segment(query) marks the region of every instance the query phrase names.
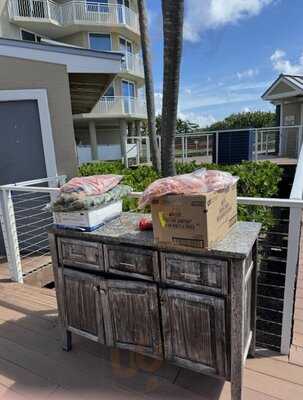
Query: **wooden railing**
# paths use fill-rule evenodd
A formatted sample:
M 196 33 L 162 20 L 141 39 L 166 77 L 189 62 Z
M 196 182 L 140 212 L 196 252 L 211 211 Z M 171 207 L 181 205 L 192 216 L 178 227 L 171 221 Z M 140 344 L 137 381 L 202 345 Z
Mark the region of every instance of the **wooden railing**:
M 96 25 L 122 25 L 128 27 L 139 34 L 139 22 L 137 13 L 133 10 L 123 5 L 115 4 L 105 4 L 80 0 L 71 1 L 61 4 L 59 4 L 51 0 L 8 0 L 8 6 L 9 16 L 11 19 L 20 18 L 36 20 L 47 20 L 63 26 L 68 25 L 86 23 Z

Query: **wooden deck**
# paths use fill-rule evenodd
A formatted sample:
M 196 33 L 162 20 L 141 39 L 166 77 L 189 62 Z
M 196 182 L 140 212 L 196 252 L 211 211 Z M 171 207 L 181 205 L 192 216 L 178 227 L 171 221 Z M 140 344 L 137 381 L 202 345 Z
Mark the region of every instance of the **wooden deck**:
M 43 287 L 54 281 L 51 260 L 50 256 L 45 256 L 35 257 L 34 256 L 27 258 L 26 263 L 22 263 L 23 279 L 26 284 L 42 288 Z M 0 262 L 0 276 L 8 277 L 8 265 L 4 257 Z
M 31 286 L 12 283 L 4 275 L 0 276 L 0 399 L 48 399 L 52 400 L 67 399 L 111 399 L 115 400 L 138 399 L 181 400 L 186 399 L 215 400 L 230 400 L 229 384 L 201 375 L 131 353 L 109 349 L 100 345 L 75 336 L 73 349 L 70 353 L 62 352 L 60 344 L 60 336 L 57 319 L 57 308 L 54 290 L 36 288 Z M 268 400 L 272 399 L 291 400 L 303 399 L 303 368 L 289 364 L 287 358 L 267 351 L 260 351 L 256 359 L 248 360 L 245 372 L 245 400 Z

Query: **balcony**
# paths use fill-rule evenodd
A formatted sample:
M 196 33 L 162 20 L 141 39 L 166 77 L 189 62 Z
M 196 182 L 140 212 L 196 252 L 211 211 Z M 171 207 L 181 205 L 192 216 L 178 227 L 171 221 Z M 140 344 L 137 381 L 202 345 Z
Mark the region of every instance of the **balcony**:
M 123 5 L 113 4 L 104 4 L 86 1 L 70 1 L 60 4 L 50 0 L 8 0 L 8 7 L 9 17 L 12 22 L 28 29 L 36 27 L 40 34 L 51 34 L 58 37 L 61 35 L 69 34 L 78 31 L 74 28 L 80 25 L 83 30 L 87 29 L 98 26 L 107 27 L 112 29 L 115 28 L 122 31 L 127 30 L 136 35 L 140 34 L 138 14 L 131 9 Z M 57 30 L 53 29 L 57 27 Z
M 121 117 L 125 116 L 140 119 L 146 119 L 147 117 L 146 104 L 145 100 L 140 98 L 126 97 L 120 97 L 117 96 L 113 97 L 102 97 L 93 109 L 91 114 L 102 114 L 102 118 Z
M 144 79 L 144 72 L 143 61 L 142 57 L 137 54 L 134 54 L 127 52 L 124 57 L 125 57 L 124 61 L 122 63 L 122 72 L 130 75 L 135 75 Z

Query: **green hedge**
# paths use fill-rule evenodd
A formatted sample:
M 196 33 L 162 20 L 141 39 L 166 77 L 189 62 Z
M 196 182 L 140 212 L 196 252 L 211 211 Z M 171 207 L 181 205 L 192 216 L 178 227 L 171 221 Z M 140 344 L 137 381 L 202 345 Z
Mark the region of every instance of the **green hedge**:
M 238 195 L 246 197 L 278 197 L 279 185 L 281 180 L 283 171 L 280 167 L 268 160 L 263 162 L 244 162 L 240 164 L 234 165 L 198 164 L 194 162 L 186 164 L 176 163 L 177 174 L 189 173 L 200 168 L 215 169 L 227 171 L 239 177 L 238 188 Z M 99 162 L 97 163 L 91 163 L 82 165 L 79 169 L 79 175 L 84 176 L 103 174 L 120 174 L 124 176 L 123 182 L 131 186 L 134 191 L 142 191 L 151 183 L 160 177 L 152 167 L 146 166 L 142 166 L 126 169 L 121 162 Z M 271 210 L 265 207 L 247 206 L 239 205 L 239 219 L 245 220 L 261 222 L 265 228 L 271 226 L 273 222 Z M 132 199 L 125 199 L 124 204 L 124 210 L 137 210 L 137 205 L 136 200 Z

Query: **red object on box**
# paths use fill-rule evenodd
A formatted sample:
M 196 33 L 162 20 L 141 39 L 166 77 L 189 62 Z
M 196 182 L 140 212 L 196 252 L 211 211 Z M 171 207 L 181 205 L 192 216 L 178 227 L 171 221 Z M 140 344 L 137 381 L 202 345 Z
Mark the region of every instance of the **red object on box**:
M 139 225 L 139 230 L 142 231 L 152 230 L 153 228 L 152 219 L 150 218 L 143 217 L 139 222 L 138 227 Z

